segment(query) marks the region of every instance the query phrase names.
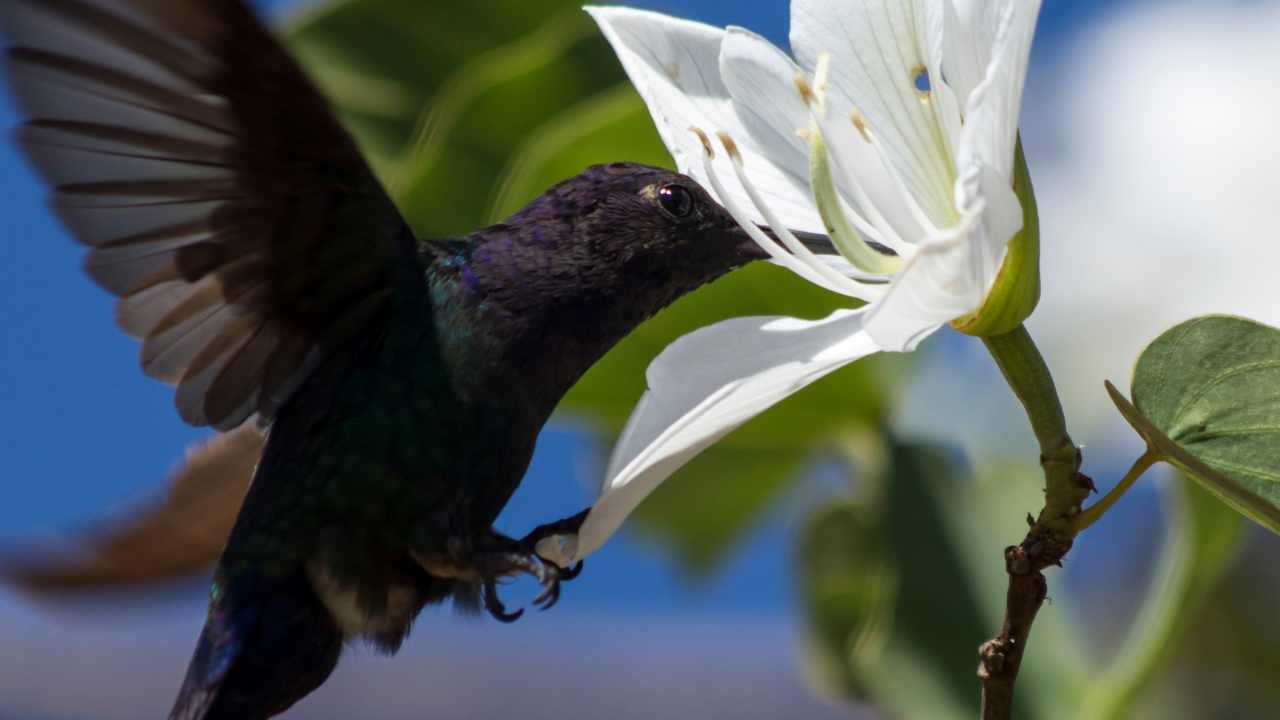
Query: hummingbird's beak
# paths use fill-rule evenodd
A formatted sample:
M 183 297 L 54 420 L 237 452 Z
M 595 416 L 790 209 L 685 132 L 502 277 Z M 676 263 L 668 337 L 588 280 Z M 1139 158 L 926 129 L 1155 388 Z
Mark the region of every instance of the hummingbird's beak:
M 839 252 L 828 235 L 804 231 L 792 230 L 791 233 L 799 242 L 816 255 L 838 255 Z M 745 233 L 739 230 L 744 239 L 739 246 L 739 250 L 750 259 L 768 260 L 770 255 Z M 887 256 L 895 256 L 896 252 L 874 241 L 867 241 L 867 245 L 877 252 Z M 759 226 L 765 234 L 785 247 L 778 235 L 769 227 Z
M 830 237 L 824 234 L 799 231 L 792 231 L 792 233 L 800 242 L 803 245 L 812 252 L 819 255 L 831 255 L 838 254 L 838 251 L 831 240 Z M 770 236 L 774 236 L 773 231 L 767 231 Z
M 838 251 L 828 236 L 824 234 L 793 230 L 790 232 L 808 249 L 812 252 L 819 255 L 836 255 Z M 764 260 L 769 259 L 770 255 L 745 233 L 739 229 L 743 239 L 739 246 L 739 251 L 744 255 L 753 260 L 757 259 Z M 781 239 L 771 228 L 763 227 L 759 228 L 768 236 L 782 245 Z

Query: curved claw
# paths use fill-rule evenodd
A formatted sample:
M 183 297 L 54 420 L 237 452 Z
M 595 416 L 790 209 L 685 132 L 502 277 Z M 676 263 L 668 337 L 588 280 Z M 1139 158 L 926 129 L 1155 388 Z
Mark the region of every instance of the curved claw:
M 495 579 L 491 577 L 484 581 L 484 590 L 483 594 L 484 606 L 491 616 L 503 623 L 512 623 L 519 619 L 524 613 L 524 609 L 519 609 L 514 612 L 507 612 L 505 606 L 499 599 Z
M 560 596 L 560 580 L 557 578 L 545 585 L 543 592 L 533 600 L 533 604 L 539 607 L 539 609 L 544 611 L 549 609 L 555 605 L 558 601 Z
M 498 596 L 497 585 L 498 581 L 519 573 L 527 574 L 538 582 L 543 591 L 531 602 L 542 610 L 547 610 L 557 604 L 561 594 L 561 583 L 575 578 L 583 571 L 584 563 L 580 561 L 571 567 L 563 568 L 541 557 L 536 551 L 536 543 L 544 537 L 565 532 L 576 532 L 586 515 L 586 510 L 575 516 L 539 527 L 519 541 L 511 541 L 495 535 L 496 539 L 508 543 L 505 549 L 484 554 L 478 564 L 483 582 L 483 605 L 490 615 L 501 622 L 510 623 L 522 616 L 524 609 L 508 612 Z
M 542 593 L 534 599 L 533 603 L 543 610 L 548 610 L 558 602 L 561 592 L 561 583 L 575 579 L 582 571 L 585 564 L 582 560 L 569 568 L 564 568 L 548 563 L 544 563 L 547 568 L 547 579 L 542 582 L 544 588 Z

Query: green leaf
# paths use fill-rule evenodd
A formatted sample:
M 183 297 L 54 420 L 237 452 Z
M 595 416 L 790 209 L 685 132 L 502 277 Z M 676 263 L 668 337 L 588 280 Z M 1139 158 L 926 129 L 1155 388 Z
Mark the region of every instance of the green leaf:
M 1280 534 L 1280 330 L 1237 317 L 1209 316 L 1186 321 L 1161 335 L 1141 354 L 1134 372 L 1131 405 L 1109 382 L 1106 387 L 1123 415 L 1163 459 L 1181 469 L 1234 509 L 1273 531 Z
M 594 163 L 605 162 L 618 156 L 608 155 L 615 148 L 626 148 L 626 160 L 660 166 L 671 165 L 668 153 L 655 134 L 649 113 L 629 83 L 624 82 L 611 89 L 589 97 L 546 120 L 516 147 L 499 178 L 488 215 L 490 222 L 496 222 L 515 212 L 526 202 L 556 182 Z
M 815 671 L 828 687 L 851 697 L 870 700 L 900 717 L 941 718 L 972 718 L 978 713 L 977 646 L 993 632 L 980 592 L 944 517 L 952 512 L 949 499 L 966 493 L 971 483 L 955 471 L 951 458 L 934 448 L 898 445 L 892 449 L 878 500 L 862 505 L 841 503 L 819 511 L 804 532 L 799 551 L 803 595 L 816 650 Z
M 1157 673 L 1169 663 L 1180 638 L 1238 555 L 1243 527 L 1240 517 L 1194 484 L 1184 483 L 1171 488 L 1169 522 L 1158 566 L 1120 651 L 1103 672 L 1097 674 L 1079 716 L 1101 720 L 1133 717 L 1133 704 Z
M 680 476 L 660 486 L 630 517 L 630 527 L 652 537 L 672 552 L 684 570 L 696 576 L 705 575 L 715 568 L 758 521 L 773 508 L 806 464 L 806 453 L 795 451 L 757 450 L 716 446 L 709 449 L 691 461 Z
M 492 222 L 493 202 L 514 158 L 520 157 L 527 142 L 550 124 L 563 124 L 590 99 L 616 90 L 626 82 L 619 64 L 578 2 L 502 0 L 465 6 L 405 0 L 350 0 L 329 5 L 308 15 L 290 29 L 288 41 L 354 134 L 411 225 L 422 237 L 458 236 Z M 631 93 L 630 136 L 618 134 L 574 147 L 579 166 L 565 166 L 547 185 L 576 173 L 588 164 L 631 158 L 665 161 L 667 156 L 652 127 L 636 131 L 635 119 L 645 113 L 643 103 Z M 526 187 L 523 195 L 509 196 L 518 207 L 546 187 Z
M 893 604 L 898 595 L 898 576 L 883 540 L 881 516 L 875 510 L 854 504 L 841 502 L 819 509 L 810 519 L 802 536 L 798 551 L 810 635 L 815 646 L 812 656 L 812 669 L 821 685 L 836 694 L 866 700 L 874 695 L 874 689 L 862 674 L 853 670 L 882 654 L 893 619 Z

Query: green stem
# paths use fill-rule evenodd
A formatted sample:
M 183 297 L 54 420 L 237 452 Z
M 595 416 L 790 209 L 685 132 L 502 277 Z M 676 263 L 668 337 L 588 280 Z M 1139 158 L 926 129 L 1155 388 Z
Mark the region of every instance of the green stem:
M 1124 477 L 1103 497 L 1091 506 L 1081 511 L 1073 520 L 1072 524 L 1075 532 L 1079 533 L 1090 527 L 1107 512 L 1144 473 L 1157 462 L 1161 460 L 1160 453 L 1149 447 L 1144 454 L 1136 460 Z
M 1070 442 L 1064 415 L 1051 374 L 1038 349 L 1023 325 L 1005 334 L 982 338 L 1010 386 L 1024 407 L 1043 453 L 1049 453 Z
M 1012 716 L 1014 686 L 1035 618 L 1049 591 L 1042 569 L 1060 563 L 1072 545 L 1075 532 L 1071 522 L 1092 489 L 1092 482 L 1078 472 L 1082 456 L 1068 434 L 1064 414 L 1049 369 L 1023 325 L 1019 325 L 1010 332 L 982 339 L 1026 412 L 1040 447 L 1042 468 L 1045 478 L 1045 505 L 1021 544 L 1005 549 L 1005 566 L 1009 579 L 1004 620 L 997 636 L 981 646 L 978 676 L 982 684 L 981 720 L 1010 720 Z
M 1070 534 L 1069 518 L 1078 511 L 1089 490 L 1088 483 L 1082 484 L 1078 478 L 1080 454 L 1067 432 L 1064 413 L 1050 372 L 1042 356 L 1023 325 L 1005 334 L 982 338 L 1011 388 L 1023 406 L 1039 444 L 1046 485 L 1046 504 L 1039 520 L 1053 529 Z

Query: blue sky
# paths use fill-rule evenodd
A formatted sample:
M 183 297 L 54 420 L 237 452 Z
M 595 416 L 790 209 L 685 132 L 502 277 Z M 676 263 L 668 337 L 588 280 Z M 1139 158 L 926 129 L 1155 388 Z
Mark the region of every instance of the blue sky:
M 6 320 L 0 339 L 0 452 L 5 459 L 4 502 L 0 502 L 0 549 L 15 539 L 61 533 L 158 490 L 168 469 L 203 432 L 183 426 L 172 409 L 170 389 L 141 377 L 136 343 L 115 330 L 110 298 L 80 273 L 81 252 L 45 210 L 43 190 L 9 144 L 0 143 L 0 182 L 5 240 L 0 243 L 0 307 Z M 633 640 L 651 632 L 676 644 L 682 635 L 690 658 L 704 668 L 730 662 L 743 647 L 754 648 L 750 672 L 776 673 L 785 692 L 804 694 L 794 671 L 795 643 L 791 619 L 790 533 L 803 508 L 833 485 L 818 478 L 792 502 L 776 509 L 714 578 L 690 587 L 661 553 L 625 533 L 590 560 L 584 577 L 568 586 L 561 604 L 551 614 L 526 616 L 516 636 L 483 629 L 480 647 L 506 653 L 519 638 L 579 645 L 600 633 L 616 632 Z M 167 665 L 183 664 L 200 622 L 201 591 L 194 587 L 150 602 L 124 598 L 98 613 L 76 608 L 38 610 L 0 588 L 0 646 L 23 647 L 34 656 L 74 654 L 87 637 L 147 661 L 146 642 Z M 528 477 L 500 524 L 513 532 L 581 508 L 590 498 L 584 487 L 599 471 L 594 441 L 571 426 L 554 423 L 543 433 Z M 636 4 L 718 24 L 741 24 L 785 43 L 786 3 L 653 0 Z M 1036 67 L 1050 64 L 1106 11 L 1126 3 L 1097 0 L 1047 1 L 1041 23 Z M 481 624 L 438 613 L 425 617 L 399 671 L 438 661 L 432 639 L 435 627 L 454 643 Z M 0 125 L 12 127 L 18 121 L 6 96 L 0 99 Z M 386 662 L 365 659 L 354 672 L 389 673 Z M 260 2 L 274 13 L 288 12 L 291 1 Z M 56 716 L 77 717 L 74 705 L 59 705 Z M 740 628 L 731 640 L 714 627 L 727 625 Z M 638 659 L 620 666 L 639 673 L 645 665 Z M 0 717 L 6 713 L 4 685 L 0 679 Z M 570 663 L 577 655 L 563 648 L 558 658 Z M 483 651 L 475 651 L 467 661 L 481 664 Z M 167 674 L 159 695 L 171 694 Z M 21 707 L 35 708 L 39 698 L 28 698 Z M 816 702 L 810 710 L 816 718 L 824 712 Z M 717 647 L 692 649 L 699 640 Z M 589 619 L 571 626 L 570 618 Z

